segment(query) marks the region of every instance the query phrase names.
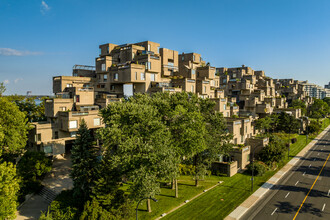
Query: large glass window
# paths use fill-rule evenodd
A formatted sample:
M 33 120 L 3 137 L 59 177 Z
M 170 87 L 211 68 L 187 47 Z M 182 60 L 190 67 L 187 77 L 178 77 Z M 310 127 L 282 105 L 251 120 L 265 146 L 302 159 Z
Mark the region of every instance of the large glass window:
M 104 75 L 103 76 L 103 81 L 106 82 L 108 77 L 107 78 L 107 74 L 106 74 Z
M 152 45 L 148 44 L 148 51 L 151 51 L 151 46 Z
M 145 73 L 141 73 L 141 80 L 145 80 Z
M 101 70 L 104 71 L 106 71 L 106 65 L 104 64 L 101 65 Z
M 69 124 L 69 128 L 72 129 L 79 127 L 78 126 L 78 124 L 76 120 L 74 121 L 70 121 Z
M 192 69 L 191 72 L 193 76 L 196 72 L 196 70 Z
M 194 92 L 194 85 L 192 85 L 191 88 L 191 92 L 195 93 Z
M 119 75 L 117 74 L 119 73 L 115 73 L 114 76 L 114 80 L 118 80 Z

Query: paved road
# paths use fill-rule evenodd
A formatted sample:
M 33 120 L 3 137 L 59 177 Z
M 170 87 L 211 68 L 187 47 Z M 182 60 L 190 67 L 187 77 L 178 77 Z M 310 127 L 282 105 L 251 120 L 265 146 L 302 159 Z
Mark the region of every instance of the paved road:
M 294 219 L 298 220 L 303 219 L 330 219 L 330 146 L 330 131 L 328 131 L 311 149 L 300 162 L 277 183 L 273 188 L 269 190 L 268 194 L 244 215 L 241 219 L 248 220 L 254 219 L 261 220 L 265 220 L 278 219 L 282 220 L 289 219 Z

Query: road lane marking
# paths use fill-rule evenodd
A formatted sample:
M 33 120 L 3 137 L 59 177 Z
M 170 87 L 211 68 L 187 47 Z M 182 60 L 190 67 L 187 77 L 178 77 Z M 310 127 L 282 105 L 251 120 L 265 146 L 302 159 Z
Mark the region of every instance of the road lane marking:
M 323 212 L 326 204 L 324 204 L 322 210 Z
M 304 172 L 303 175 L 304 176 L 306 172 Z
M 298 180 L 295 185 L 296 186 L 299 182 Z M 329 191 L 330 193 L 330 190 Z
M 330 156 L 330 154 L 329 154 L 326 161 L 325 162 L 322 167 L 322 168 L 319 173 L 317 177 L 314 182 L 309 191 L 305 197 L 299 208 L 294 217 L 293 220 L 295 220 L 301 209 L 309 194 L 313 188 L 320 175 L 324 168 Z
M 272 215 L 276 212 L 277 208 L 276 207 L 274 211 L 273 211 L 271 215 Z
M 289 191 L 285 197 L 286 199 L 290 193 Z

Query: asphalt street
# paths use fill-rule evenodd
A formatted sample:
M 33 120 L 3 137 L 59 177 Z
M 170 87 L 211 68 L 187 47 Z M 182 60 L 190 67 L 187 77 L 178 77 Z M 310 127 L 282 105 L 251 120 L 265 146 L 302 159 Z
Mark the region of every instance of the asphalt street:
M 328 131 L 304 156 L 275 186 L 271 188 L 267 194 L 240 219 L 249 220 L 254 219 L 261 220 L 282 219 L 280 220 L 291 219 L 299 220 L 304 219 L 330 219 L 330 146 L 330 132 Z

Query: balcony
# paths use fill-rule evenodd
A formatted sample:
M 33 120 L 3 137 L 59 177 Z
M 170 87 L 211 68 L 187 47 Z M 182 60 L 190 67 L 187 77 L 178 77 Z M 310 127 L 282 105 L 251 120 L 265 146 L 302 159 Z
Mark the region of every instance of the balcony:
M 162 67 L 165 68 L 171 69 L 177 71 L 178 71 L 178 67 L 173 65 L 167 65 L 163 64 Z

